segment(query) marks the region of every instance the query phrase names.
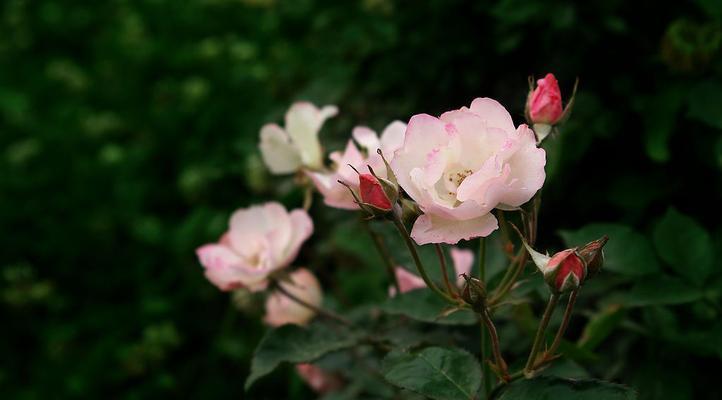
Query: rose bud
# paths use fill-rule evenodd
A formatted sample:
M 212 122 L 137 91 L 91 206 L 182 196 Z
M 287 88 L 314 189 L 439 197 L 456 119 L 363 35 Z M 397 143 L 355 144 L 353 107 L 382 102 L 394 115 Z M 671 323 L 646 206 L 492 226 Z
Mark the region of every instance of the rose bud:
M 561 94 L 557 79 L 552 73 L 548 73 L 543 79 L 538 79 L 535 89 L 530 79 L 530 91 L 527 99 L 526 110 L 526 117 L 536 133 L 538 142 L 541 142 L 551 131 L 553 126 L 557 124 L 562 120 L 567 118 L 570 112 L 576 90 L 576 84 L 571 98 L 567 106 L 563 110 Z
M 392 207 L 391 202 L 379 180 L 370 174 L 360 174 L 359 179 L 360 197 L 363 203 L 382 211 L 390 211 Z
M 549 261 L 544 272 L 544 276 L 545 280 L 552 290 L 559 293 L 578 288 L 583 281 L 586 275 L 586 266 L 584 261 L 574 249 L 567 249 L 553 255 Z
M 486 305 L 486 297 L 487 295 L 484 283 L 478 279 L 470 276 L 465 273 L 461 275 L 465 281 L 461 294 L 462 299 L 468 304 L 470 305 L 475 312 L 481 312 Z
M 604 235 L 603 237 L 587 244 L 579 249 L 578 253 L 585 262 L 587 266 L 588 274 L 588 279 L 600 271 L 603 265 L 604 259 L 603 247 L 608 241 L 608 236 Z
M 554 293 L 559 293 L 578 288 L 583 282 L 587 274 L 587 269 L 585 260 L 577 253 L 576 248 L 568 249 L 561 251 L 550 257 L 534 250 L 525 242 L 523 242 L 533 261 L 542 273 L 547 284 Z

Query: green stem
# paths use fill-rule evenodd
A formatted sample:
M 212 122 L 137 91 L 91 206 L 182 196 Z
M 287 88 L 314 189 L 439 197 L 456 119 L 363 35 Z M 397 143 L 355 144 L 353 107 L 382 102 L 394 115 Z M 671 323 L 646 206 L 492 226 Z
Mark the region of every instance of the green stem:
M 389 279 L 396 290 L 396 293 L 401 293 L 399 284 L 394 270 L 395 264 L 383 240 L 379 234 L 371 229 L 367 221 L 362 218 L 361 220 L 363 225 L 371 237 L 377 250 L 383 261 L 389 277 Z
M 508 268 L 507 273 L 509 277 L 505 276 L 495 293 L 488 302 L 491 306 L 495 305 L 507 295 L 523 271 L 526 264 L 527 258 L 526 250 L 522 248 L 517 256 L 514 263 Z
M 403 223 L 398 216 L 394 214 L 392 218 L 392 221 L 402 237 L 416 265 L 418 271 L 427 286 L 434 292 L 448 302 L 456 304 L 457 302 L 440 290 L 427 274 L 418 254 L 416 250 L 415 245 Z
M 353 325 L 351 321 L 343 317 L 328 310 L 318 307 L 307 302 L 301 299 L 283 287 L 281 283 L 275 280 L 272 281 L 272 282 L 275 289 L 288 298 L 293 301 L 313 311 L 319 315 L 338 322 L 344 325 L 349 326 Z
M 544 334 L 559 298 L 558 294 L 555 293 L 550 295 L 549 300 L 536 334 L 531 351 L 524 370 L 524 374 L 530 373 L 533 369 L 534 364 L 536 360 L 536 357 L 540 349 L 542 341 L 544 340 Z
M 440 263 L 440 266 L 443 277 L 444 284 L 448 293 L 451 297 L 456 297 L 456 292 L 450 282 L 448 277 L 448 273 L 447 269 L 445 256 L 442 248 L 440 244 L 436 243 L 434 245 L 436 253 Z

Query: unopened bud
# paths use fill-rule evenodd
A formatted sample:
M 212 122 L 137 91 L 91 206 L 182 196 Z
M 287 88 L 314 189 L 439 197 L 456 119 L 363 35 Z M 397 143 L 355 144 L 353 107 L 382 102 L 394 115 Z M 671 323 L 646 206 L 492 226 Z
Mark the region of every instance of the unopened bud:
M 582 283 L 586 275 L 586 266 L 584 261 L 574 249 L 567 249 L 557 253 L 549 259 L 544 272 L 544 279 L 554 292 L 559 293 L 578 288 Z
M 560 89 L 556 78 L 552 73 L 548 73 L 545 77 L 536 81 L 536 87 L 532 78 L 530 78 L 530 88 L 525 109 L 526 119 L 532 125 L 537 136 L 537 141 L 540 142 L 549 134 L 554 126 L 565 121 L 568 117 L 571 111 L 575 96 L 578 81 L 575 85 L 573 92 L 566 106 L 562 108 L 562 98 Z
M 487 295 L 484 283 L 480 280 L 476 278 L 468 276 L 467 274 L 461 274 L 465 281 L 461 294 L 462 299 L 468 304 L 470 305 L 475 312 L 482 312 L 486 305 L 486 299 Z
M 603 248 L 609 238 L 605 234 L 603 237 L 587 244 L 579 249 L 578 252 L 581 257 L 586 263 L 588 273 L 588 277 L 592 277 L 601 270 L 604 262 L 604 255 Z
M 392 204 L 389 198 L 379 180 L 370 174 L 359 174 L 359 186 L 361 199 L 364 204 L 375 208 L 381 211 L 390 211 L 392 208 Z

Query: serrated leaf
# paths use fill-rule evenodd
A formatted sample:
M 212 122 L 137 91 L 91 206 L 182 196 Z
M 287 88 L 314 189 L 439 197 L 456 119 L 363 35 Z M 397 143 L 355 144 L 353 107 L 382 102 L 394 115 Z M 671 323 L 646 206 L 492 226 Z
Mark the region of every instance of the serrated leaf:
M 386 301 L 380 308 L 387 313 L 394 315 L 404 315 L 418 321 L 448 325 L 472 325 L 477 323 L 477 319 L 472 311 L 465 309 L 457 310 L 449 313 L 449 305 L 441 299 L 429 289 L 419 289 L 400 294 Z
M 389 382 L 397 386 L 420 394 L 436 400 L 473 399 L 478 391 L 481 384 L 481 369 L 475 357 L 466 351 L 456 348 L 429 347 L 417 352 L 409 353 L 404 353 L 396 351 L 389 353 L 384 359 L 382 365 L 382 373 Z
M 295 325 L 287 325 L 268 331 L 257 347 L 251 365 L 251 372 L 244 385 L 247 391 L 255 381 L 271 372 L 283 362 L 296 363 L 311 362 L 330 352 L 336 351 L 356 345 L 363 335 L 359 332 L 336 326 L 331 326 L 321 323 L 315 323 L 306 328 Z
M 576 380 L 545 376 L 531 379 L 520 379 L 505 386 L 491 398 L 498 400 L 602 400 L 636 400 L 637 396 L 634 390 L 622 385 L 596 380 Z
M 680 213 L 671 207 L 662 218 L 654 230 L 654 243 L 662 259 L 667 263 L 680 275 L 697 284 L 702 284 L 713 270 L 713 248 L 711 238 L 707 231 L 691 218 Z
M 585 244 L 600 237 L 605 234 L 609 236 L 609 241 L 604 248 L 605 260 L 603 269 L 631 276 L 638 276 L 653 273 L 659 271 L 659 265 L 651 244 L 647 238 L 627 226 L 615 224 L 589 224 L 576 231 L 567 230 L 559 232 L 567 246 L 572 247 Z

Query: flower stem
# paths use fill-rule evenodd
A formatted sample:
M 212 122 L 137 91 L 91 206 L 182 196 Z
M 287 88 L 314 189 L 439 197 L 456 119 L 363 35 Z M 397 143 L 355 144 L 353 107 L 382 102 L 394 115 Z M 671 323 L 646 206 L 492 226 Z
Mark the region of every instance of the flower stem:
M 489 366 L 486 360 L 491 350 L 488 336 L 485 329 L 485 325 L 482 320 L 480 323 L 480 359 L 482 370 L 482 381 L 484 385 L 484 392 L 486 396 L 488 399 L 492 389 L 491 375 Z M 479 244 L 478 260 L 479 264 L 479 279 L 485 286 L 486 266 L 485 261 L 486 245 L 485 238 L 481 236 Z
M 351 321 L 329 310 L 324 309 L 311 304 L 301 299 L 289 291 L 281 285 L 281 283 L 274 279 L 272 282 L 275 289 L 279 291 L 279 292 L 293 301 L 309 309 L 322 316 L 336 321 L 344 325 L 349 326 L 353 325 Z
M 451 297 L 456 297 L 456 292 L 450 282 L 448 277 L 448 273 L 447 269 L 445 256 L 442 248 L 440 244 L 436 243 L 434 245 L 436 252 L 438 259 L 439 257 L 440 266 L 445 286 L 448 293 Z
M 419 273 L 426 285 L 434 292 L 448 302 L 456 304 L 457 302 L 442 291 L 437 286 L 430 278 L 424 268 L 414 244 L 408 232 L 399 216 L 394 213 L 392 220 L 403 239 L 407 247 L 413 258 Z
M 544 340 L 544 334 L 559 298 L 558 294 L 555 293 L 550 295 L 550 297 L 544 313 L 539 325 L 528 360 L 524 369 L 525 374 L 532 372 L 535 361 L 543 340 Z
M 482 321 L 486 327 L 491 341 L 492 352 L 495 360 L 495 363 L 504 381 L 508 381 L 509 377 L 507 365 L 501 354 L 498 334 L 489 313 L 488 308 L 484 308 L 480 314 Z
M 572 313 L 578 294 L 578 289 L 574 289 L 570 294 L 561 325 L 560 326 L 549 350 L 547 353 L 547 355 L 553 356 L 559 346 L 562 339 L 570 321 Z
M 371 229 L 367 220 L 361 217 L 362 224 L 372 238 L 372 240 L 384 263 L 389 279 L 396 290 L 396 293 L 401 293 L 399 284 L 394 269 L 395 264 L 383 240 L 379 234 Z

